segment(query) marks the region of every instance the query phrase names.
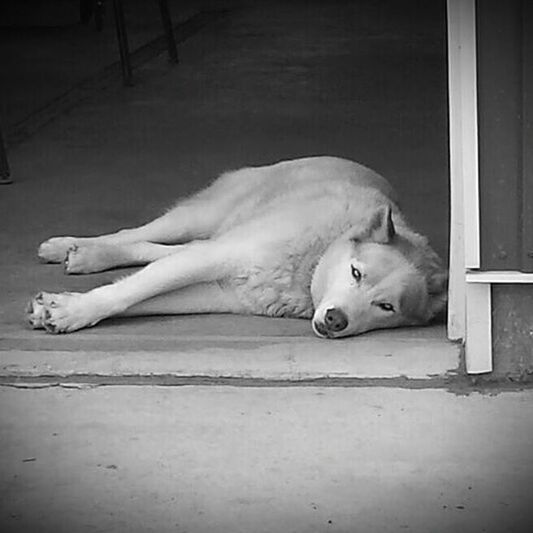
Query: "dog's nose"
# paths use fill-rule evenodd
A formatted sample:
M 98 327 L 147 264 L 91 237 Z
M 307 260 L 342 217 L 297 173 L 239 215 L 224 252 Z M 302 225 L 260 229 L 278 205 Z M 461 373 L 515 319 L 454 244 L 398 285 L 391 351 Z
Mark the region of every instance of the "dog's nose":
M 324 320 L 327 328 L 331 331 L 337 332 L 343 330 L 347 327 L 348 323 L 347 317 L 343 311 L 339 309 L 335 308 L 327 309 Z

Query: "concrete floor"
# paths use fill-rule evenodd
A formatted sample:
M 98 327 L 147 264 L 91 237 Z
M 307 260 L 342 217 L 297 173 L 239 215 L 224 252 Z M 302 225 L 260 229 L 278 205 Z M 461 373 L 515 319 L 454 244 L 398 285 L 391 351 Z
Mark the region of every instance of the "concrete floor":
M 403 390 L 388 388 L 105 387 L 82 389 L 47 388 L 36 390 L 1 389 L 0 530 L 4 532 L 75 533 L 87 532 L 292 533 L 331 532 L 504 533 L 532 531 L 533 511 L 531 506 L 533 421 L 533 390 L 493 396 L 456 396 L 441 390 Z
M 80 277 L 65 277 L 58 266 L 37 264 L 34 256 L 38 243 L 53 234 L 96 234 L 138 224 L 160 213 L 174 198 L 198 189 L 225 169 L 312 154 L 334 154 L 358 160 L 385 174 L 400 191 L 405 211 L 419 230 L 428 235 L 441 255 L 447 256 L 447 209 L 446 80 L 443 5 L 406 2 L 400 10 L 395 1 L 381 5 L 343 1 L 330 6 L 320 2 L 269 2 L 250 0 L 233 7 L 227 15 L 196 34 L 180 46 L 181 65 L 171 68 L 162 55 L 136 71 L 137 86 L 125 90 L 119 83 L 86 96 L 83 104 L 61 115 L 28 140 L 9 149 L 15 185 L 4 187 L 0 196 L 3 229 L 0 239 L 4 260 L 0 266 L 0 329 L 8 346 L 16 339 L 37 346 L 50 343 L 41 332 L 29 332 L 24 328 L 22 312 L 29 297 L 38 290 L 84 290 L 118 277 L 116 272 Z M 117 331 L 134 336 L 152 331 L 153 321 L 135 320 L 126 333 L 123 323 L 109 322 L 94 331 L 95 350 L 100 336 Z M 166 321 L 162 338 L 179 340 L 171 325 L 184 323 L 182 317 Z M 293 335 L 313 336 L 310 329 L 292 321 Z M 57 350 L 76 343 L 76 337 L 55 340 Z M 245 334 L 249 323 L 238 324 L 232 330 Z M 443 328 L 437 327 L 433 336 L 444 341 Z
M 9 130 L 80 84 L 99 76 L 102 70 L 119 61 L 119 54 L 111 2 L 105 2 L 104 23 L 101 31 L 97 31 L 93 18 L 88 25 L 80 24 L 79 3 L 71 0 L 24 0 L 24 2 L 3 2 L 0 6 L 0 63 L 9 83 L 0 83 L 0 118 L 4 128 Z M 157 1 L 129 0 L 123 3 L 125 19 L 127 23 L 129 44 L 132 51 L 158 37 L 162 30 Z M 206 0 L 167 0 L 174 24 L 178 24 L 197 12 L 206 4 Z
M 463 386 L 461 395 L 450 392 L 459 361 L 457 347 L 446 344 L 443 326 L 376 333 L 336 343 L 314 339 L 306 321 L 234 317 L 176 317 L 110 321 L 94 329 L 61 338 L 27 330 L 22 320 L 25 302 L 36 290 L 83 290 L 117 277 L 117 272 L 67 278 L 57 266 L 39 265 L 34 258 L 38 242 L 53 234 L 96 234 L 143 221 L 159 213 L 174 197 L 199 188 L 224 169 L 303 155 L 327 153 L 354 158 L 385 174 L 401 192 L 406 213 L 443 256 L 447 250 L 447 172 L 444 2 L 271 2 L 247 0 L 182 44 L 180 67 L 170 67 L 162 56 L 138 68 L 134 89 L 113 85 L 87 95 L 83 104 L 60 116 L 25 142 L 9 148 L 15 183 L 0 190 L 0 284 L 0 531 L 12 532 L 281 532 L 527 532 L 531 514 L 533 418 L 531 389 L 483 396 Z M 198 379 L 227 386 L 197 386 Z

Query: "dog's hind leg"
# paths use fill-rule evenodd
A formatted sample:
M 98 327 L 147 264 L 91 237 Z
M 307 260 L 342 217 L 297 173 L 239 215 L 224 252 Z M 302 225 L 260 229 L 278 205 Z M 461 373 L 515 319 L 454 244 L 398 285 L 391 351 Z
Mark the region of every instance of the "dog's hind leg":
M 133 266 L 143 266 L 179 251 L 185 245 L 166 245 L 147 242 L 117 243 L 117 244 L 104 241 L 95 241 L 91 243 L 83 242 L 73 245 L 69 248 L 64 264 L 66 274 L 83 274 L 99 272 L 113 268 Z
M 41 307 L 40 314 L 43 318 L 40 324 L 48 331 L 54 333 L 65 333 L 91 326 L 108 317 L 126 312 L 128 308 L 161 294 L 195 284 L 221 280 L 240 271 L 239 265 L 248 259 L 241 248 L 237 248 L 231 243 L 222 244 L 216 241 L 207 241 L 185 245 L 178 251 L 154 262 L 137 272 L 110 285 L 102 286 L 85 293 L 67 293 L 39 295 L 29 307 L 30 315 L 37 304 Z
M 93 237 L 53 237 L 43 242 L 39 247 L 38 256 L 43 262 L 54 263 L 64 263 L 70 248 L 74 246 L 101 244 L 113 245 L 144 241 L 162 244 L 176 244 L 188 242 L 192 240 L 209 238 L 235 206 L 251 189 L 253 183 L 247 183 L 239 178 L 243 171 L 224 174 L 210 186 L 191 197 L 178 202 L 176 206 L 163 215 L 152 221 L 138 227 L 123 229 L 117 232 Z M 237 186 L 245 182 L 245 187 Z
M 38 254 L 41 261 L 51 263 L 61 263 L 65 261 L 71 248 L 101 245 L 106 248 L 139 242 L 148 242 L 162 244 L 174 244 L 188 242 L 195 239 L 208 238 L 216 226 L 220 223 L 222 216 L 207 204 L 194 204 L 190 202 L 184 202 L 162 216 L 144 225 L 134 228 L 123 229 L 117 232 L 93 237 L 53 237 L 43 242 L 39 247 Z

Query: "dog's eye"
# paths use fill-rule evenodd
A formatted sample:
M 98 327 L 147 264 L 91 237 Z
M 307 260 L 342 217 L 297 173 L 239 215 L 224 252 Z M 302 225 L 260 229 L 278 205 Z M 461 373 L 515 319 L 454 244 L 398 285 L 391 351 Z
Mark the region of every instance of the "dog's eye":
M 360 282 L 362 275 L 359 269 L 358 269 L 352 265 L 351 268 L 351 272 L 354 279 L 358 282 Z
M 393 305 L 389 303 L 378 303 L 377 306 L 382 310 L 386 312 L 394 312 L 395 310 Z

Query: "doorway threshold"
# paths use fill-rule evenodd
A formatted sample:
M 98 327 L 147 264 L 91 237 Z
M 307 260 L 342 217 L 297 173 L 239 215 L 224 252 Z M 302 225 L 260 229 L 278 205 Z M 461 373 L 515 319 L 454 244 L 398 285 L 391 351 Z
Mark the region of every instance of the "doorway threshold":
M 232 384 L 267 384 L 271 382 L 307 383 L 328 381 L 338 385 L 349 384 L 355 380 L 415 380 L 426 384 L 446 381 L 459 374 L 460 346 L 447 340 L 444 325 L 378 331 L 347 339 L 325 340 L 313 336 L 308 321 L 222 315 L 134 318 L 107 321 L 94 328 L 67 335 L 50 335 L 40 331 L 22 330 L 18 327 L 4 327 L 0 337 L 0 381 L 5 384 L 85 383 L 90 384 L 192 384 L 209 381 Z

